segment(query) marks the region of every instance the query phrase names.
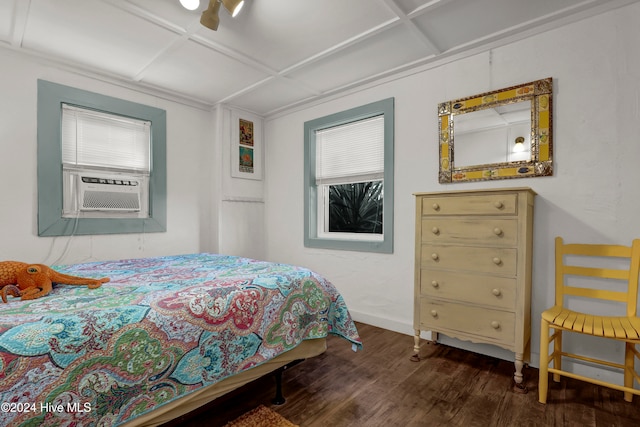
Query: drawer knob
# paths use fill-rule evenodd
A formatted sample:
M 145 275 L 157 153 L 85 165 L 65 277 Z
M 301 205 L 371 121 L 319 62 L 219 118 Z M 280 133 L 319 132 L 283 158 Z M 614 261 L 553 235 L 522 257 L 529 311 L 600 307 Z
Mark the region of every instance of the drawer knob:
M 433 234 L 437 235 L 441 232 L 440 231 L 438 227 L 433 227 L 432 230 L 431 230 Z
M 502 264 L 502 262 L 501 258 L 497 257 L 494 257 L 493 260 L 494 264 L 498 265 Z
M 500 328 L 500 324 L 499 322 L 494 320 L 494 321 L 491 322 L 491 327 L 495 329 L 499 329 Z
M 440 207 L 438 203 L 434 203 L 432 206 L 433 210 L 437 211 L 440 210 Z
M 503 234 L 503 230 L 501 228 L 497 227 L 493 229 L 493 231 L 495 235 L 500 236 Z
M 432 253 L 431 256 L 432 259 L 437 261 L 439 259 L 439 255 L 436 253 Z
M 434 317 L 437 317 L 438 314 L 436 310 L 431 310 L 430 314 Z
M 498 201 L 494 202 L 494 207 L 498 209 L 502 209 L 504 206 L 504 205 L 501 201 Z
M 432 287 L 437 288 L 439 287 L 439 283 L 438 282 L 434 280 L 434 281 L 431 282 Z
M 492 291 L 492 294 L 497 297 L 501 295 L 501 293 L 500 289 L 496 288 L 495 287 Z

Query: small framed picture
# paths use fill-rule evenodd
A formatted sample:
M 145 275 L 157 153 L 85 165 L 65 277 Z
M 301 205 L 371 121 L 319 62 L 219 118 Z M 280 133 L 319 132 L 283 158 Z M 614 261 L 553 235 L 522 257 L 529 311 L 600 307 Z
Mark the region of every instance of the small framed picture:
M 240 172 L 249 173 L 254 173 L 254 148 L 247 147 L 240 145 L 239 148 L 239 168 Z
M 254 146 L 254 139 L 253 135 L 254 131 L 254 125 L 251 121 L 243 119 L 239 119 L 239 144 L 249 146 Z
M 230 149 L 231 169 L 231 177 L 257 180 L 262 180 L 262 155 L 261 124 L 260 119 L 249 114 L 232 111 L 232 129 Z

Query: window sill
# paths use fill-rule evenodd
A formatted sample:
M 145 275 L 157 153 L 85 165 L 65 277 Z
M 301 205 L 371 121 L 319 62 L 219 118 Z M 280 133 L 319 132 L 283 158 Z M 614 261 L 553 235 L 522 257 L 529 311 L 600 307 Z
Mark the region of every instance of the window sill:
M 393 245 L 391 239 L 374 241 L 369 240 L 337 239 L 333 238 L 307 237 L 304 243 L 305 247 L 327 249 L 343 250 L 367 252 L 393 253 Z

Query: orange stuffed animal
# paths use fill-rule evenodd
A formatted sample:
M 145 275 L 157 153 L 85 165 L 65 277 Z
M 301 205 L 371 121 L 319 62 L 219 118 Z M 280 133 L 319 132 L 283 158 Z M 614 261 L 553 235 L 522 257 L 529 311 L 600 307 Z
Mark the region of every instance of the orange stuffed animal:
M 109 278 L 92 279 L 62 274 L 42 264 L 28 264 L 23 262 L 13 261 L 4 261 L 0 263 L 0 296 L 5 304 L 7 301 L 7 293 L 15 297 L 20 296 L 22 300 L 30 300 L 49 294 L 53 288 L 53 283 L 76 285 L 85 285 L 92 290 L 99 287 L 110 280 Z

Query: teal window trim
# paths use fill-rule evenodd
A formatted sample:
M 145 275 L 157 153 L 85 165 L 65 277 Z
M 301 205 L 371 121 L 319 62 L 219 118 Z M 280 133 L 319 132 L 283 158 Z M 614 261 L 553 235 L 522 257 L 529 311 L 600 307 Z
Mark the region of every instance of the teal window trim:
M 37 151 L 38 213 L 38 236 L 109 234 L 155 232 L 166 232 L 167 215 L 166 154 L 166 111 L 161 109 L 42 80 L 38 80 Z M 62 102 L 120 115 L 151 121 L 151 172 L 149 184 L 149 218 L 62 218 L 63 200 L 61 126 Z
M 309 121 L 304 123 L 304 247 L 386 253 L 393 253 L 394 195 L 394 97 L 383 100 Z M 316 170 L 316 150 L 315 131 L 373 117 L 384 114 L 384 184 L 383 215 L 383 241 L 335 239 L 318 236 L 318 214 L 318 188 L 315 182 Z

